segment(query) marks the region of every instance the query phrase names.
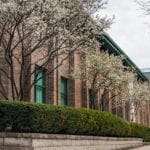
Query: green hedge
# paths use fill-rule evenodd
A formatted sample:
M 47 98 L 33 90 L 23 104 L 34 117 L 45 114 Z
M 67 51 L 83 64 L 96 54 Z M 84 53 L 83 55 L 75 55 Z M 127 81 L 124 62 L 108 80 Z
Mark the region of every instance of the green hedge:
M 11 129 L 11 132 L 22 132 L 45 133 L 70 134 L 87 135 L 106 136 L 129 137 L 144 137 L 146 134 L 150 136 L 150 129 L 140 125 L 134 123 L 130 123 L 109 113 L 105 112 L 101 112 L 96 110 L 84 109 L 78 109 L 67 107 L 55 106 L 43 104 L 39 104 L 20 102 L 0 101 L 0 131 L 6 131 Z

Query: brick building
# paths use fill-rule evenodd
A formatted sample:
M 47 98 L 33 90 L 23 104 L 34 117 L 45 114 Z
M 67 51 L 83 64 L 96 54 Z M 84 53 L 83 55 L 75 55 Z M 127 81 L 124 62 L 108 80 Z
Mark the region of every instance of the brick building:
M 29 98 L 33 101 L 42 103 L 45 102 L 49 104 L 62 105 L 66 105 L 78 108 L 81 107 L 85 107 L 89 108 L 90 95 L 90 91 L 86 85 L 86 83 L 78 79 L 73 79 L 70 75 L 72 68 L 77 68 L 80 63 L 82 56 L 79 52 L 74 52 L 67 58 L 59 68 L 54 70 L 52 73 L 47 75 L 47 70 L 51 68 L 54 68 L 61 59 L 62 56 L 58 56 L 52 65 L 51 63 L 48 68 L 40 68 L 40 66 L 36 66 L 35 69 L 37 69 L 38 74 L 42 77 L 35 85 L 31 92 L 31 98 Z M 126 120 L 131 120 L 132 115 L 133 115 L 135 121 L 139 123 L 141 123 L 148 126 L 150 125 L 150 115 L 149 117 L 150 111 L 150 104 L 145 104 L 145 105 L 144 109 L 139 109 L 136 116 L 132 114 L 132 110 L 129 110 L 129 103 L 128 105 L 127 103 L 125 107 L 115 107 L 117 108 L 112 107 L 112 102 L 111 101 L 106 104 L 107 99 L 111 93 L 108 94 L 105 99 L 105 102 L 100 101 L 100 97 L 102 96 L 103 91 L 99 91 L 97 98 L 95 102 L 96 106 L 96 109 L 99 109 L 110 112 L 123 118 Z M 138 75 L 138 78 L 143 81 L 148 81 L 148 80 L 140 70 L 132 61 L 121 49 L 111 38 L 109 35 L 105 34 L 104 33 L 100 39 L 101 44 L 102 42 L 102 47 L 100 47 L 104 50 L 108 50 L 109 53 L 113 53 L 117 55 L 124 55 L 125 57 L 125 65 L 132 66 L 135 68 Z M 102 109 L 102 105 L 104 105 L 103 107 Z
M 48 64 L 46 68 L 41 67 L 39 63 L 34 63 L 35 65 L 30 68 L 27 73 L 29 74 L 33 70 L 35 70 L 33 76 L 28 76 L 26 74 L 22 80 L 24 80 L 26 88 L 25 92 L 24 99 L 39 103 L 44 103 L 58 105 L 66 105 L 78 108 L 83 107 L 89 108 L 90 91 L 86 85 L 86 83 L 78 79 L 73 79 L 70 75 L 72 69 L 78 67 L 82 58 L 82 54 L 75 52 L 70 54 L 68 58 L 64 60 L 62 65 L 52 71 L 60 62 L 63 58 L 62 54 L 57 56 L 52 63 Z M 140 70 L 131 60 L 121 49 L 107 34 L 103 34 L 99 39 L 102 44 L 102 50 L 108 50 L 109 53 L 113 53 L 117 55 L 125 55 L 125 65 L 134 66 L 136 69 L 139 79 L 143 81 L 147 81 L 148 80 Z M 110 93 L 105 97 L 105 102 L 100 102 L 100 98 L 103 92 L 104 91 L 99 91 L 97 98 L 95 102 L 96 106 L 96 109 L 99 109 L 107 111 L 117 115 L 127 120 L 130 120 L 131 114 L 128 103 L 125 107 L 115 107 L 117 108 L 112 107 L 112 101 L 104 105 L 105 104 Z M 135 119 L 136 122 L 141 123 L 145 125 L 150 126 L 150 104 L 145 104 L 145 108 L 138 111 L 138 115 Z M 40 59 L 41 54 L 36 53 L 32 55 L 34 56 L 27 57 L 26 64 L 27 62 L 27 67 L 30 63 L 28 62 L 36 62 L 37 59 Z M 10 100 L 12 98 L 9 91 L 11 90 L 10 85 L 8 79 L 7 81 L 4 74 L 2 77 L 5 82 L 4 86 L 6 87 L 7 94 Z M 5 61 L 3 57 L 1 57 L 1 66 L 7 70 L 9 66 L 6 66 Z M 15 71 L 16 73 L 16 77 L 19 81 L 19 73 L 20 71 L 18 66 L 17 68 L 17 61 L 16 63 Z M 30 87 L 31 81 L 36 81 L 30 91 Z M 2 95 L 1 96 L 2 98 L 6 98 Z M 15 85 L 18 86 L 20 85 Z
M 135 116 L 134 111 L 134 105 L 133 107 L 127 103 L 125 107 L 117 107 L 116 109 L 108 110 L 111 112 L 127 120 L 131 120 L 132 116 L 134 119 L 132 119 L 136 122 L 149 126 L 150 126 L 150 101 L 147 101 L 142 108 L 139 107 Z M 138 76 L 139 80 L 143 81 L 149 81 L 147 74 L 139 69 L 132 61 L 124 52 L 113 40 L 109 35 L 105 34 L 104 34 L 101 40 L 103 44 L 102 48 L 107 50 L 110 52 L 108 53 L 113 53 L 117 55 L 123 55 L 125 56 L 125 60 L 124 65 L 129 66 L 133 66 L 136 70 L 136 72 Z M 129 109 L 130 107 L 130 111 Z
M 44 93 L 39 95 L 43 95 L 43 98 L 41 98 L 40 102 L 44 102 L 57 105 L 66 105 L 76 107 L 85 107 L 89 108 L 90 95 L 90 91 L 86 85 L 86 83 L 78 79 L 74 79 L 70 77 L 70 72 L 72 68 L 77 68 L 80 63 L 82 56 L 78 53 L 74 53 L 69 56 L 69 57 L 63 64 L 62 66 L 61 66 L 52 73 L 50 75 L 47 79 L 45 75 L 44 80 L 46 79 L 48 84 L 44 86 L 45 91 Z M 110 92 L 105 98 L 105 102 L 100 101 L 100 97 L 102 96 L 103 91 L 99 91 L 97 98 L 95 102 L 96 106 L 96 109 L 99 109 L 110 112 L 125 119 L 126 120 L 131 120 L 132 115 L 133 115 L 135 123 L 136 122 L 141 123 L 145 125 L 150 126 L 150 105 L 149 103 L 145 104 L 144 109 L 143 108 L 139 108 L 136 116 L 132 114 L 132 110 L 129 110 L 130 106 L 127 103 L 125 107 L 115 107 L 117 108 L 112 107 L 112 102 L 106 102 L 109 97 Z M 143 74 L 140 70 L 132 61 L 121 49 L 111 38 L 109 35 L 105 34 L 102 34 L 104 35 L 100 38 L 100 42 L 104 44 L 102 44 L 102 48 L 103 50 L 107 49 L 109 53 L 114 53 L 117 55 L 124 55 L 125 57 L 125 65 L 132 66 L 135 68 L 138 75 L 138 78 L 143 81 L 148 81 L 147 77 Z M 31 99 L 39 102 L 36 98 L 37 92 L 35 87 L 33 90 L 34 92 L 34 96 L 33 93 Z M 57 59 L 57 60 L 53 65 L 54 68 L 56 62 L 61 59 L 59 55 Z M 43 74 L 45 74 L 47 70 L 43 70 Z M 107 104 L 103 107 L 103 103 Z M 45 93 L 46 97 L 44 95 Z

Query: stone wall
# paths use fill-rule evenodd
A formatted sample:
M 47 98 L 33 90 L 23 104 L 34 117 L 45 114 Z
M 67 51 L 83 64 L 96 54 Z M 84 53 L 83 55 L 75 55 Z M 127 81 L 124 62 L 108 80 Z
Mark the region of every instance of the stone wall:
M 47 134 L 43 134 L 33 133 L 35 134 L 29 133 L 0 133 L 0 150 L 116 150 L 133 147 L 140 146 L 143 144 L 142 139 L 134 138 L 116 138 L 106 137 L 86 136 L 64 135 Z

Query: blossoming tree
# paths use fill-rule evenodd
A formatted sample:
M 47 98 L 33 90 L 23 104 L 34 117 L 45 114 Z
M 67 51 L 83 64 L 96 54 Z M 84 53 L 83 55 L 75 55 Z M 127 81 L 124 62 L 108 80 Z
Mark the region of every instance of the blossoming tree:
M 144 101 L 149 99 L 150 98 L 149 93 L 149 86 L 147 82 L 143 83 L 142 81 L 138 80 L 137 75 L 135 72 L 135 69 L 131 67 L 127 67 L 123 65 L 123 61 L 124 57 L 122 56 L 116 56 L 111 54 L 111 55 L 107 52 L 102 52 L 104 51 L 99 52 L 93 51 L 87 51 L 89 52 L 85 52 L 85 58 L 83 59 L 79 68 L 73 71 L 73 77 L 75 78 L 79 78 L 87 83 L 87 87 L 92 90 L 91 91 L 90 108 L 91 108 L 95 109 L 95 105 L 96 95 L 97 95 L 99 90 L 103 90 L 103 93 L 101 97 L 101 104 L 104 100 L 106 105 L 110 100 L 116 99 L 113 107 L 119 107 L 117 106 L 125 107 L 126 103 L 133 104 L 134 104 L 134 110 L 138 109 L 139 105 L 141 105 Z M 109 93 L 110 92 L 112 92 L 111 96 L 107 99 L 106 103 L 105 95 Z M 102 108 L 107 106 L 104 106 L 100 109 L 104 110 L 104 108 Z
M 9 99 L 8 92 L 7 94 L 8 88 L 5 87 L 5 83 L 8 82 L 11 84 L 9 91 L 11 92 L 11 99 L 25 100 L 25 92 L 29 92 L 34 84 L 34 79 L 31 83 L 31 78 L 34 73 L 33 67 L 38 64 L 42 67 L 46 67 L 55 60 L 56 56 L 64 55 L 63 59 L 59 62 L 60 63 L 48 72 L 50 73 L 52 72 L 61 65 L 65 59 L 67 59 L 70 54 L 77 50 L 83 49 L 87 45 L 93 47 L 96 36 L 104 29 L 110 25 L 111 21 L 110 19 L 104 18 L 94 14 L 102 8 L 107 3 L 100 0 L 34 0 L 0 0 L 0 53 L 2 62 L 0 66 L 0 93 L 2 98 Z M 32 86 L 26 88 L 27 84 Z
M 95 108 L 95 103 L 94 101 L 97 94 L 100 89 L 103 89 L 103 97 L 109 92 L 107 91 L 112 91 L 117 88 L 120 84 L 122 80 L 123 76 L 123 71 L 126 67 L 122 65 L 122 56 L 117 56 L 111 55 L 110 56 L 108 52 L 99 52 L 101 53 L 94 51 L 88 51 L 85 55 L 85 59 L 83 59 L 81 63 L 80 68 L 75 70 L 73 76 L 76 78 L 81 78 L 81 79 L 86 81 L 87 83 L 87 88 L 88 86 L 91 90 L 92 91 L 91 96 L 91 108 Z

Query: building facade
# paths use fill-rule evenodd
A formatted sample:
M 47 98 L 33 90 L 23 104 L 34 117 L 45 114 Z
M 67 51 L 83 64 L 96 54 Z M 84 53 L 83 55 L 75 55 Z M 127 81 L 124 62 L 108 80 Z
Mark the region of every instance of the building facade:
M 129 103 L 124 106 L 126 107 L 118 107 L 113 110 L 112 113 L 116 114 L 121 117 L 127 120 L 143 124 L 143 125 L 150 126 L 150 102 L 149 100 L 145 102 L 141 108 L 141 106 L 136 109 L 134 104 L 133 103 L 129 104 Z M 103 49 L 105 49 L 109 51 L 111 53 L 113 53 L 117 55 L 121 55 L 125 56 L 125 61 L 123 62 L 125 66 L 130 66 L 135 68 L 138 79 L 142 81 L 143 82 L 149 82 L 149 78 L 145 72 L 141 71 L 133 62 L 124 52 L 113 40 L 108 34 L 104 34 L 101 40 L 104 44 L 103 45 Z
M 56 105 L 60 105 L 65 106 L 65 105 L 78 108 L 82 107 L 89 108 L 90 106 L 90 90 L 87 86 L 85 82 L 79 79 L 74 79 L 71 75 L 71 71 L 79 66 L 83 56 L 81 53 L 75 51 L 68 56 L 61 64 L 61 60 L 66 56 L 60 55 L 56 56 L 56 58 L 44 68 L 39 64 L 41 63 L 36 63 L 36 60 L 40 59 L 41 54 L 35 53 L 33 56 L 27 57 L 27 60 L 25 60 L 27 67 L 30 63 L 34 62 L 32 67 L 28 67 L 30 68 L 27 72 L 22 79 L 26 87 L 24 93 L 24 99 L 28 101 L 39 103 L 44 103 Z M 96 97 L 95 102 L 95 108 L 103 111 L 107 111 L 125 119 L 130 121 L 132 117 L 134 121 L 143 124 L 150 127 L 150 103 L 145 104 L 144 109 L 139 109 L 135 117 L 134 110 L 134 105 L 130 111 L 130 104 L 126 104 L 125 107 L 113 107 L 113 101 L 108 101 L 109 97 L 112 94 L 108 92 L 104 99 L 106 101 L 101 101 L 101 97 L 104 92 L 100 90 Z M 147 79 L 137 66 L 133 63 L 130 59 L 112 39 L 107 34 L 103 34 L 99 39 L 102 44 L 102 49 L 107 50 L 110 54 L 113 53 L 117 55 L 125 55 L 125 65 L 134 66 L 136 69 L 139 78 L 143 81 L 147 81 Z M 12 98 L 11 94 L 11 86 L 8 80 L 6 79 L 5 74 L 1 77 L 6 81 L 3 88 L 6 88 L 7 94 L 10 100 Z M 18 66 L 16 61 L 16 66 L 14 71 L 16 72 L 16 77 L 19 81 L 20 66 Z M 5 70 L 9 69 L 5 62 L 2 56 L 1 61 L 1 65 Z M 32 76 L 28 76 L 33 70 L 34 72 Z M 0 96 L 4 99 L 6 98 L 3 95 Z M 34 83 L 31 88 L 32 81 Z M 59 63 L 61 66 L 57 67 Z M 15 84 L 18 86 L 19 82 Z

